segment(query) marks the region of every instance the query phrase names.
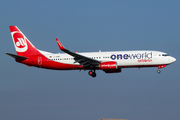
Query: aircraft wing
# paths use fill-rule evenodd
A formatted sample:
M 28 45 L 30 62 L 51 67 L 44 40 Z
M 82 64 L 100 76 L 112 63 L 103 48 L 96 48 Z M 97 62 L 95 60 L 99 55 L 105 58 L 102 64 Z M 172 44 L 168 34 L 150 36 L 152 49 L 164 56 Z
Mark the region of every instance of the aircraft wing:
M 77 53 L 72 52 L 64 48 L 64 47 L 58 39 L 56 38 L 57 43 L 60 49 L 61 50 L 70 55 L 74 57 L 75 59 L 75 64 L 77 62 L 81 64 L 79 65 L 83 65 L 83 68 L 89 67 L 93 67 L 98 65 L 102 62 L 85 56 L 81 55 Z

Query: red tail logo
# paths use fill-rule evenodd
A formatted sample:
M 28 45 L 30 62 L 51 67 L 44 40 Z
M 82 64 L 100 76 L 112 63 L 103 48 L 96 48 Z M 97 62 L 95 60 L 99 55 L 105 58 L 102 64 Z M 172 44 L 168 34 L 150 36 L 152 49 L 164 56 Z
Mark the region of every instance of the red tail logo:
M 21 56 L 25 56 L 26 57 L 30 55 L 41 55 L 41 54 L 33 45 L 21 31 L 15 26 L 8 26 L 10 27 L 10 31 L 13 39 L 14 44 L 17 54 L 17 55 Z
M 24 36 L 21 32 L 17 31 L 11 33 L 14 40 L 15 47 L 17 52 L 23 52 L 27 51 L 28 47 L 26 38 Z

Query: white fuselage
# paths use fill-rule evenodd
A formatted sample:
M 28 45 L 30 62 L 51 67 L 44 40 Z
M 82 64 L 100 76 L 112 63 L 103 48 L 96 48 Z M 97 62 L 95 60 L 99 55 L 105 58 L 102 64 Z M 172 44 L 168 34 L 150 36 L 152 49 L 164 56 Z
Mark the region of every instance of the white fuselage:
M 94 59 L 102 62 L 111 61 L 116 61 L 118 67 L 144 67 L 142 66 L 146 67 L 163 65 L 167 65 L 172 63 L 176 61 L 176 59 L 163 52 L 155 51 L 141 50 L 139 51 L 120 51 L 102 52 L 90 52 L 78 53 L 78 54 Z M 41 53 L 49 59 L 53 61 L 54 61 L 67 64 L 74 64 L 78 65 L 80 63 L 75 62 L 74 57 L 70 55 L 62 53 L 56 54 L 46 53 L 46 54 L 42 51 L 40 51 Z

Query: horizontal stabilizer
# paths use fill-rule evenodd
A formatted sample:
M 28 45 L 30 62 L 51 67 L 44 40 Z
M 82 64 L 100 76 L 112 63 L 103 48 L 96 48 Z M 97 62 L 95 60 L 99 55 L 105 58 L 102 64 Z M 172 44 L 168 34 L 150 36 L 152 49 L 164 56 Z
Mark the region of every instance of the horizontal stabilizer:
M 4 53 L 14 58 L 20 59 L 24 60 L 29 58 L 26 57 L 17 55 L 9 53 Z

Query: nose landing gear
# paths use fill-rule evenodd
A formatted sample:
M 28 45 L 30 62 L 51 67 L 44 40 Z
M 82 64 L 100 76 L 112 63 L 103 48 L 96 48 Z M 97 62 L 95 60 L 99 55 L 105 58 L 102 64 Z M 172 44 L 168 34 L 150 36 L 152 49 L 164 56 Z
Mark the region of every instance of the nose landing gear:
M 88 73 L 90 76 L 95 77 L 96 77 L 95 69 L 94 71 L 92 70 L 91 69 Z
M 157 74 L 158 72 L 158 74 L 162 72 L 158 69 L 163 68 L 165 68 L 167 66 L 165 65 L 162 65 L 158 66 Z
M 162 72 L 158 69 L 157 72 L 159 74 Z

